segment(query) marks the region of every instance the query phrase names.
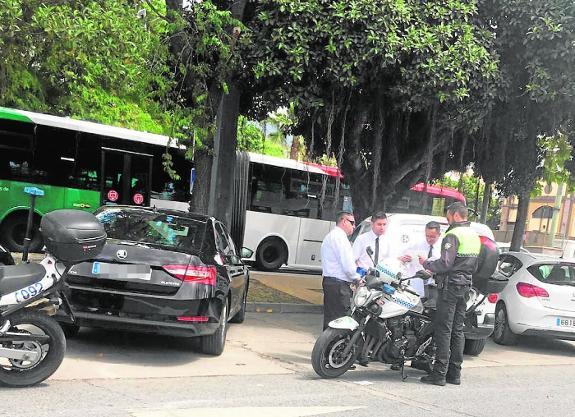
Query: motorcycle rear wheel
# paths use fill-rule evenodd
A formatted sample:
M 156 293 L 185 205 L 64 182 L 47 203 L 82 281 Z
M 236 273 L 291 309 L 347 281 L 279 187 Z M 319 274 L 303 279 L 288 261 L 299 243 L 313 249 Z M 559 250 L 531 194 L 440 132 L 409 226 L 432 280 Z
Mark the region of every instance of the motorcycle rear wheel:
M 353 364 L 357 355 L 356 347 L 353 347 L 347 357 L 343 358 L 343 352 L 350 342 L 352 334 L 349 330 L 327 328 L 320 336 L 317 340 L 313 348 L 311 360 L 314 371 L 321 377 L 326 379 L 335 378 L 345 373 Z
M 49 337 L 49 342 L 40 345 L 35 342 L 18 342 L 16 337 L 13 342 L 2 342 L 5 347 L 34 349 L 40 352 L 40 359 L 34 363 L 26 363 L 25 361 L 9 360 L 1 357 L 0 370 L 0 384 L 12 387 L 24 387 L 38 384 L 52 375 L 58 368 L 63 360 L 66 348 L 66 340 L 63 332 L 56 320 L 36 310 L 23 309 L 9 317 L 11 325 L 9 332 L 21 332 L 27 334 L 43 334 Z

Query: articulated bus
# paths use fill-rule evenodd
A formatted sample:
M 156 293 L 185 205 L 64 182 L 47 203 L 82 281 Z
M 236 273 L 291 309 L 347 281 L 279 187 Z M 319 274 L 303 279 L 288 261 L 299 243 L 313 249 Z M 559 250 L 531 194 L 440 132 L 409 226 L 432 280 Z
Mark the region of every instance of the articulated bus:
M 37 199 L 36 204 L 35 232 L 31 244 L 31 250 L 39 250 L 42 244 L 40 235 L 37 230 L 41 216 L 54 209 L 71 208 L 92 211 L 105 204 L 126 204 L 142 206 L 154 205 L 158 207 L 188 208 L 190 165 L 185 159 L 183 151 L 164 136 L 44 114 L 4 108 L 0 108 L 0 238 L 11 251 L 22 251 L 29 203 L 28 196 L 22 192 L 26 186 L 37 186 L 45 190 L 45 196 Z M 163 171 L 162 156 L 168 148 L 181 179 L 175 182 Z
M 42 244 L 37 228 L 42 215 L 58 208 L 72 208 L 93 211 L 102 205 L 123 204 L 189 210 L 191 164 L 185 160 L 183 151 L 167 137 L 89 122 L 0 107 L 0 240 L 12 251 L 22 251 L 29 201 L 23 191 L 25 186 L 37 186 L 45 190 L 45 196 L 37 199 L 34 237 L 30 249 L 39 250 Z M 236 243 L 255 250 L 251 260 L 261 269 L 274 270 L 284 265 L 306 268 L 320 267 L 320 248 L 323 237 L 335 226 L 334 219 L 337 211 L 352 209 L 350 192 L 337 168 L 250 153 L 240 153 L 234 189 L 235 197 L 232 224 L 228 225 Z M 443 215 L 443 208 L 453 201 L 465 201 L 462 195 L 453 189 L 419 184 L 388 208 L 388 212 L 395 212 Z M 166 174 L 162 165 L 162 156 L 168 149 L 180 178 L 176 182 Z M 339 194 L 335 183 L 340 178 Z
M 284 265 L 304 269 L 311 268 L 316 269 L 321 267 L 320 250 L 322 240 L 335 225 L 334 219 L 338 211 L 353 209 L 348 185 L 341 181 L 339 195 L 336 203 L 336 182 L 338 177 L 343 179 L 338 168 L 249 153 L 249 174 L 248 195 L 243 244 L 255 251 L 251 259 L 260 269 L 275 270 Z M 464 196 L 455 189 L 432 185 L 416 184 L 411 190 L 388 206 L 387 212 L 444 215 L 444 208 L 456 201 L 466 202 Z M 321 201 L 322 190 L 325 194 L 322 206 Z

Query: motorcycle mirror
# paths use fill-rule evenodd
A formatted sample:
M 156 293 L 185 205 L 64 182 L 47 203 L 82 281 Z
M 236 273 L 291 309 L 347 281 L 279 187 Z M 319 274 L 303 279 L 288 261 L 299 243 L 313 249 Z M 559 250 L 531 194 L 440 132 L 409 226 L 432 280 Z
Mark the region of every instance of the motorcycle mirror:
M 377 266 L 372 256 L 374 252 L 370 246 L 367 246 L 366 251 L 366 252 L 370 258 L 374 266 Z

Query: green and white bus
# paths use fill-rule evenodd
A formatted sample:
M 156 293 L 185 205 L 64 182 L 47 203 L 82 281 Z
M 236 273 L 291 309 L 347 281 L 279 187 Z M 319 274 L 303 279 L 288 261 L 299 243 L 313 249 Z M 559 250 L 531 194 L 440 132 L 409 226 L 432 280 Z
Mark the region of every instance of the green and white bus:
M 105 204 L 122 204 L 163 207 L 187 210 L 189 198 L 190 163 L 185 160 L 183 150 L 164 136 L 67 118 L 0 107 L 0 241 L 12 251 L 22 251 L 29 202 L 29 198 L 23 191 L 26 186 L 36 186 L 44 190 L 45 195 L 36 201 L 35 231 L 31 246 L 31 250 L 39 250 L 42 243 L 37 229 L 42 215 L 52 210 L 63 208 L 71 208 L 92 211 Z M 168 150 L 180 179 L 176 181 L 170 178 L 163 169 L 162 156 Z

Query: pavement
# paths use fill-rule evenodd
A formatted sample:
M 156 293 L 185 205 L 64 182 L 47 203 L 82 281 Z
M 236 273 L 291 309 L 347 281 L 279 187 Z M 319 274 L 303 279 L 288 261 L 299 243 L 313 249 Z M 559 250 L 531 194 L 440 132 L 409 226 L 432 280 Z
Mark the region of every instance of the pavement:
M 64 362 L 55 375 L 39 386 L 23 390 L 0 389 L 0 417 L 158 417 L 209 416 L 290 417 L 321 415 L 337 417 L 371 417 L 375 415 L 406 417 L 425 414 L 430 417 L 489 417 L 503 413 L 509 417 L 565 417 L 575 406 L 575 379 L 575 343 L 523 337 L 517 347 L 501 347 L 489 341 L 481 357 L 465 357 L 462 386 L 431 387 L 418 382 L 423 372 L 406 368 L 407 378 L 403 381 L 399 373 L 382 364 L 373 363 L 367 368 L 359 367 L 334 380 L 324 380 L 317 377 L 310 364 L 311 350 L 321 330 L 321 314 L 270 314 L 248 313 L 245 323 L 230 326 L 224 353 L 217 358 L 196 353 L 189 340 L 88 329 L 82 329 L 78 337 L 70 340 Z
M 290 295 L 295 298 L 302 300 L 310 304 L 280 303 L 269 302 L 265 300 L 248 304 L 248 311 L 255 312 L 280 313 L 323 313 L 323 300 L 322 279 L 321 275 L 313 275 L 286 271 L 274 272 L 267 272 L 250 270 L 250 279 L 256 280 L 262 284 Z
M 248 313 L 246 321 L 242 324 L 234 324 L 229 327 L 225 351 L 220 357 L 214 357 L 197 353 L 193 339 L 174 338 L 82 328 L 78 337 L 69 340 L 65 361 L 51 379 L 62 380 L 198 377 L 253 375 L 279 375 L 297 372 L 314 375 L 310 361 L 311 352 L 316 339 L 321 333 L 322 315 L 301 313 L 270 314 Z M 522 338 L 520 343 L 513 347 L 502 347 L 489 340 L 483 353 L 477 357 L 465 356 L 464 369 L 525 366 L 575 366 L 575 342 L 535 338 Z M 360 372 L 363 377 L 372 377 L 389 367 L 375 362 Z M 407 374 L 421 376 L 419 371 L 409 369 Z

